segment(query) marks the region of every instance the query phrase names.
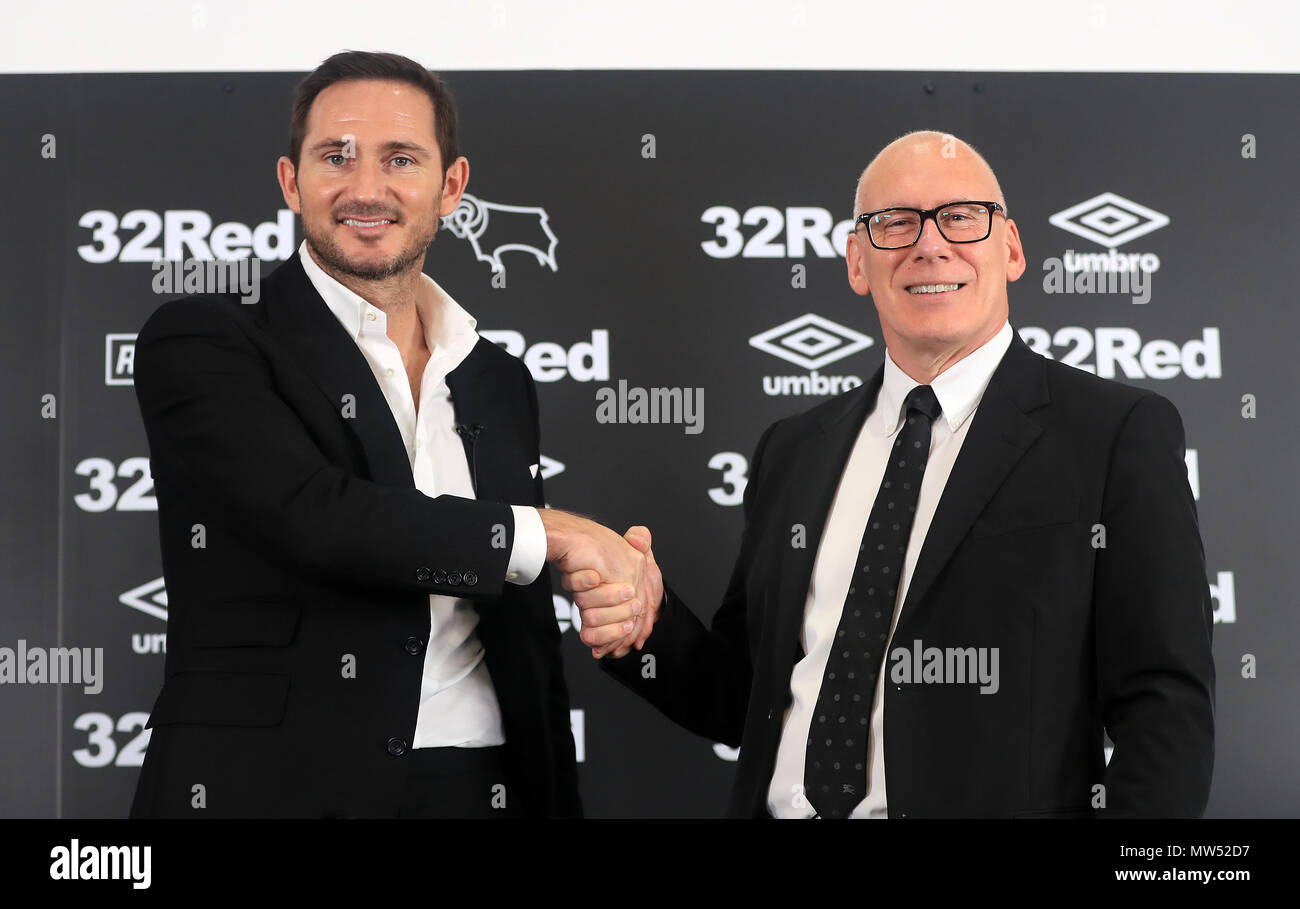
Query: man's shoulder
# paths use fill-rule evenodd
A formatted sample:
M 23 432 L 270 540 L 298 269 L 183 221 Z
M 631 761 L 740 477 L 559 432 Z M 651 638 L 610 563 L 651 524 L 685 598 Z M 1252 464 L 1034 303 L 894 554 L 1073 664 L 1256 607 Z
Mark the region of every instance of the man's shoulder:
M 1155 391 L 1126 384 L 1117 380 L 1100 377 L 1091 372 L 1034 353 L 1042 360 L 1052 402 L 1086 412 L 1092 420 L 1112 420 L 1121 422 L 1140 404 L 1165 409 L 1176 409 L 1167 398 Z
M 472 355 L 482 358 L 483 362 L 490 366 L 527 369 L 522 360 L 509 353 L 504 347 L 479 334 Z
M 146 319 L 137 335 L 136 348 L 148 345 L 153 338 L 181 332 L 225 332 L 239 324 L 249 325 L 260 320 L 262 313 L 252 311 L 260 304 L 245 304 L 235 294 L 194 294 L 168 300 L 159 305 Z
M 779 419 L 769 425 L 761 437 L 760 446 L 771 447 L 780 447 L 812 438 L 822 430 L 841 420 L 856 414 L 864 416 L 871 403 L 868 399 L 873 397 L 878 386 L 870 382 L 840 393 L 807 409 Z
M 228 330 L 236 324 L 247 328 L 257 325 L 265 325 L 268 318 L 268 304 L 292 292 L 306 280 L 296 253 L 258 281 L 256 299 L 247 300 L 239 290 L 223 293 L 204 293 L 190 294 L 167 300 L 153 311 L 142 326 L 137 342 L 160 330 L 199 329 L 209 327 L 215 330 Z
M 522 360 L 509 353 L 505 348 L 480 335 L 466 358 L 473 374 L 480 375 L 487 373 L 503 377 L 516 377 L 530 387 L 533 383 L 532 374 Z

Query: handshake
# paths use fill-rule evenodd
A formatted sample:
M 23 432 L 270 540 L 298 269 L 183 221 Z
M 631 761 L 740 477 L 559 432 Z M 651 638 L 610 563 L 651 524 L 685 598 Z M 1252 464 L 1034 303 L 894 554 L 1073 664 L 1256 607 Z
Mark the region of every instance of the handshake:
M 661 604 L 663 592 L 662 578 L 651 549 L 651 533 L 644 526 L 634 526 L 622 537 L 608 527 L 574 514 L 554 509 L 538 509 L 548 538 L 546 560 L 554 563 L 563 575 L 562 586 L 575 594 L 575 602 L 581 612 L 581 638 L 597 659 L 610 654 L 619 659 L 634 648 L 640 650 L 651 632 Z

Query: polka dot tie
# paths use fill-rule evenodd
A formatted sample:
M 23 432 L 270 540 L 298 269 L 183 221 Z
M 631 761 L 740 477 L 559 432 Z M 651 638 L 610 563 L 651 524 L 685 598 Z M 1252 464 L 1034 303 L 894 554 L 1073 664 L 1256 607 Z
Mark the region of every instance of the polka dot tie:
M 891 624 L 902 567 L 929 452 L 932 424 L 942 410 L 930 385 L 913 388 L 904 401 L 904 422 L 892 447 L 889 460 L 863 536 L 810 727 L 805 765 L 805 795 L 822 818 L 847 818 L 866 794 L 867 771 L 866 762 L 872 704 Z

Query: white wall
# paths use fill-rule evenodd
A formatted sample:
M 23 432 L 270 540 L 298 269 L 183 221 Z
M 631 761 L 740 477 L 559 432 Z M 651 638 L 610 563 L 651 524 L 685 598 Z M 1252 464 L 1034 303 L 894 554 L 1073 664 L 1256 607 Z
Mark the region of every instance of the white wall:
M 293 0 L 177 0 L 165 3 L 142 0 L 26 0 L 5 10 L 0 28 L 0 72 L 306 71 L 342 48 L 403 52 L 435 69 L 898 69 L 939 70 L 1300 72 L 1300 4 L 1292 0 L 1142 0 L 1138 2 L 1079 0 L 965 0 L 747 0 L 477 0 Z

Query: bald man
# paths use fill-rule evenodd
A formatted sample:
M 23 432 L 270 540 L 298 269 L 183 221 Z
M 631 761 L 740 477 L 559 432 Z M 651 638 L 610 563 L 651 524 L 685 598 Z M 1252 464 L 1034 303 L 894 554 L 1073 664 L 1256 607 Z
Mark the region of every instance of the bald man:
M 1160 395 L 1099 378 L 1031 352 L 1010 326 L 1007 288 L 1027 267 L 1019 236 L 991 167 L 969 145 L 948 134 L 920 131 L 887 145 L 863 172 L 855 198 L 855 230 L 845 250 L 849 285 L 876 306 L 886 347 L 884 362 L 867 384 L 769 427 L 757 445 L 744 498 L 745 529 L 728 590 L 708 629 L 652 571 L 649 635 L 622 636 L 617 625 L 633 594 L 587 570 L 565 576 L 584 612 L 583 635 L 604 668 L 688 730 L 741 749 L 729 814 L 779 818 L 1201 816 L 1214 768 L 1212 614 L 1196 512 L 1184 465 L 1184 433 L 1176 408 Z M 649 532 L 634 528 L 628 538 L 648 552 Z M 1115 746 L 1107 762 L 1104 734 Z

